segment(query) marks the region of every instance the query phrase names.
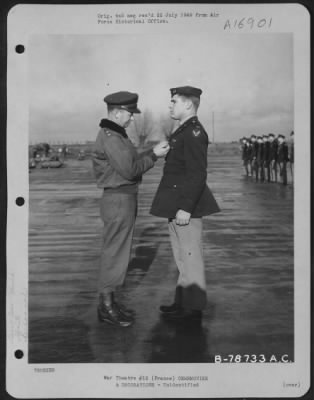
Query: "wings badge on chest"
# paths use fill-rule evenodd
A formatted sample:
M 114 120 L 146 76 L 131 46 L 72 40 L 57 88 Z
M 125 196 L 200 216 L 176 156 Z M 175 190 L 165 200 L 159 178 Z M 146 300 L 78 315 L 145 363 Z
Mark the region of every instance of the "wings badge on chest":
M 196 129 L 192 129 L 194 130 L 192 131 L 194 136 L 197 137 L 199 136 L 201 132 L 199 128 L 194 128 Z

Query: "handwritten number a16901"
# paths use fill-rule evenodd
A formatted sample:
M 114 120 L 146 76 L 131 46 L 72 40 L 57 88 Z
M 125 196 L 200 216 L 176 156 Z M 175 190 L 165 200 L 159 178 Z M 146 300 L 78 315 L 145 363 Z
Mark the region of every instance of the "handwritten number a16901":
M 251 17 L 247 18 L 243 17 L 245 18 L 232 20 L 227 19 L 224 25 L 224 30 L 229 29 L 229 30 L 234 29 L 238 29 L 240 30 L 246 28 L 252 29 L 254 28 L 263 29 L 261 28 L 267 29 L 271 27 L 272 23 L 272 18 L 266 18 L 258 19 Z

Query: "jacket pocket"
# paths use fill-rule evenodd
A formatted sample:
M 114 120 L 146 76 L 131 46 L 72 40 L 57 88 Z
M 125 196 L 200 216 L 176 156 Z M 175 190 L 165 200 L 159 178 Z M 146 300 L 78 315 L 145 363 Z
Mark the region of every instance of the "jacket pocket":
M 100 200 L 100 213 L 101 219 L 105 222 L 114 220 L 118 218 L 120 214 L 121 196 L 122 195 L 118 193 L 114 193 L 106 194 L 104 193 L 101 199 Z

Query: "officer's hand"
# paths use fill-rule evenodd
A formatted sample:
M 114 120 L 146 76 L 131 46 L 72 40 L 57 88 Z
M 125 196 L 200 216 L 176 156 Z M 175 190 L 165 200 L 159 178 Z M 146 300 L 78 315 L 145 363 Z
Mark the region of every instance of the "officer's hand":
M 176 219 L 175 221 L 177 225 L 185 225 L 189 224 L 190 219 L 191 215 L 191 214 L 183 210 L 178 210 L 176 214 Z
M 153 150 L 154 154 L 158 157 L 162 157 L 166 155 L 168 152 L 170 147 L 167 141 L 163 141 L 159 143 L 153 148 Z

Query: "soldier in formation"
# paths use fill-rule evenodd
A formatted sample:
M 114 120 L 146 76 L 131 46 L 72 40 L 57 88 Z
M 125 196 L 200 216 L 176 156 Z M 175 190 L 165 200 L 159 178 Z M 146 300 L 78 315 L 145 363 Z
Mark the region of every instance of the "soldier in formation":
M 242 147 L 241 145 L 242 157 L 243 165 L 246 175 L 247 176 L 251 176 L 251 174 L 249 168 L 249 160 L 250 148 L 250 144 L 247 138 L 243 136 L 242 141 Z
M 270 173 L 270 181 L 273 182 L 277 182 L 277 171 L 278 151 L 278 142 L 279 141 L 275 140 L 275 136 L 272 132 L 268 135 L 269 143 L 269 153 Z
M 250 176 L 254 176 L 254 173 L 256 176 L 257 160 L 257 145 L 258 147 L 256 135 L 252 134 L 250 138 L 249 160 L 249 164 L 251 173 Z
M 249 138 L 243 137 L 241 140 L 241 155 L 246 176 L 255 178 L 256 182 L 278 182 L 278 170 L 279 172 L 280 181 L 283 185 L 287 185 L 288 181 L 287 165 L 290 164 L 291 178 L 293 184 L 294 158 L 294 132 L 292 131 L 290 135 L 291 140 L 289 148 L 286 142 L 284 135 L 280 134 L 276 139 L 274 134 L 270 133 L 267 135 L 259 136 L 253 135 Z
M 289 153 L 288 146 L 285 141 L 285 136 L 283 135 L 279 135 L 278 138 L 278 144 L 279 142 L 278 149 L 278 161 L 280 174 L 281 180 L 284 185 L 287 185 L 287 163 L 289 160 Z
M 260 136 L 258 136 L 257 139 L 257 148 L 256 167 L 256 171 L 255 169 L 256 175 L 256 181 L 261 180 L 259 181 L 264 182 L 264 145 L 263 138 Z
M 268 135 L 263 135 L 264 158 L 263 159 L 264 178 L 265 181 L 270 182 L 270 144 L 269 140 Z
M 290 166 L 292 181 L 294 180 L 294 132 L 293 130 L 290 134 L 291 141 L 290 144 L 289 154 Z

